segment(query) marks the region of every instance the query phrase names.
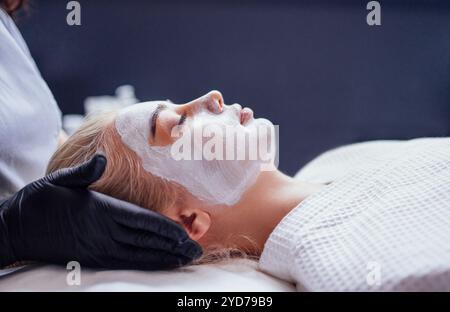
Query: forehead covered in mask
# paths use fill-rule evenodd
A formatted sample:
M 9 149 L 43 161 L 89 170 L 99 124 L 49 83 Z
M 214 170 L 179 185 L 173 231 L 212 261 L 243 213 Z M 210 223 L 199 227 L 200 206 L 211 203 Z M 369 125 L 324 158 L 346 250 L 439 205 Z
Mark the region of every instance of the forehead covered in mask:
M 164 106 L 170 105 L 171 104 L 163 101 L 149 101 L 130 106 L 120 111 L 116 118 L 115 125 L 118 132 L 125 144 L 127 144 L 131 149 L 136 144 L 149 144 L 149 140 L 151 133 L 151 129 L 157 125 L 153 124 L 157 121 L 153 118 L 152 118 L 157 110 Z
M 161 101 L 153 101 L 134 105 L 125 109 L 118 114 L 115 124 L 123 143 L 138 155 L 145 170 L 156 176 L 176 183 L 182 186 L 193 195 L 198 198 L 214 204 L 221 204 L 232 205 L 238 201 L 243 193 L 255 180 L 260 170 L 260 165 L 259 161 L 239 160 L 209 160 L 205 159 L 197 160 L 193 159 L 185 160 L 175 159 L 171 153 L 171 145 L 163 146 L 154 146 L 149 143 L 152 125 L 155 120 L 152 117 L 162 103 L 172 109 L 178 105 Z M 234 125 L 244 128 L 239 124 L 239 120 L 231 110 L 219 114 L 206 111 L 198 110 L 191 119 L 188 129 L 195 129 L 197 125 L 207 125 L 213 123 L 220 125 Z

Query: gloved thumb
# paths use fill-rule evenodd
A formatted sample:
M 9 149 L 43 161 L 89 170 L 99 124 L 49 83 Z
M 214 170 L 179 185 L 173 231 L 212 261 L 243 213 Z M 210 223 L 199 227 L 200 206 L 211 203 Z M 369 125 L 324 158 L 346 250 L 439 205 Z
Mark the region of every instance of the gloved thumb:
M 46 177 L 47 182 L 60 186 L 86 188 L 93 183 L 97 181 L 101 177 L 105 170 L 107 161 L 104 155 L 97 154 L 88 161 L 82 164 L 75 167 L 61 169 L 56 171 L 52 173 Z

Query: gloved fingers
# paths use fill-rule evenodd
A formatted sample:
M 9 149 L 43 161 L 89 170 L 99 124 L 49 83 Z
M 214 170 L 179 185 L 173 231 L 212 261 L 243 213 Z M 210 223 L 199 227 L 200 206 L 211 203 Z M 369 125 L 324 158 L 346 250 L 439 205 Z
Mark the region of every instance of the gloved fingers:
M 169 238 L 164 237 L 142 230 L 130 228 L 120 225 L 119 225 L 114 230 L 113 235 L 112 233 L 114 239 L 119 242 L 131 246 L 146 249 L 154 249 L 185 257 L 192 259 L 196 259 L 201 256 L 202 250 L 199 244 L 189 239 L 180 244 L 180 243 Z
M 115 221 L 120 224 L 130 228 L 142 230 L 180 242 L 186 241 L 189 237 L 183 227 L 166 217 L 160 214 L 128 203 L 122 202 L 122 206 L 126 204 L 126 209 L 119 209 L 120 207 L 116 207 L 117 209 L 112 209 L 112 216 Z
M 192 262 L 192 258 L 171 254 L 171 253 L 159 250 L 145 249 L 137 247 L 133 247 L 128 245 L 122 245 L 116 253 L 117 256 L 111 259 L 105 259 L 104 263 L 105 267 L 110 267 L 116 269 L 123 269 L 154 270 L 172 269 L 178 267 L 188 264 Z
M 80 165 L 74 167 L 61 169 L 50 174 L 46 178 L 48 182 L 58 186 L 73 187 L 86 188 L 93 183 L 97 181 L 101 177 L 105 170 L 107 161 L 104 155 L 97 154 L 88 161 Z

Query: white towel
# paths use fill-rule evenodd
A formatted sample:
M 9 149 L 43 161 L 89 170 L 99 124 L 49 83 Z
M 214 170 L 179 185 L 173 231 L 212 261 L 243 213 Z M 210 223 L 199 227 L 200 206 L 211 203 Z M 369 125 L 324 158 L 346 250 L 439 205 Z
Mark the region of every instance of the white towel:
M 297 179 L 318 182 L 335 181 L 306 199 L 280 222 L 266 243 L 260 262 L 262 270 L 286 280 L 296 282 L 298 290 L 327 291 L 450 291 L 450 138 L 427 138 L 407 141 L 378 141 L 356 144 L 329 151 L 315 159 L 299 172 Z

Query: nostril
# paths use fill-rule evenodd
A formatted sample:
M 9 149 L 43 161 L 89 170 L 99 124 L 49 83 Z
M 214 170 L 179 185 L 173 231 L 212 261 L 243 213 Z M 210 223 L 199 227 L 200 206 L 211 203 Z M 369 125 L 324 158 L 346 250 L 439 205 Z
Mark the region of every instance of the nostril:
M 221 112 L 223 111 L 223 107 L 224 103 L 223 104 L 223 100 L 222 98 L 218 100 L 218 104 L 217 105 L 220 113 Z
M 223 110 L 224 104 L 224 100 L 221 93 L 218 91 L 213 90 L 215 91 L 211 91 L 204 96 L 202 102 L 204 106 L 205 107 L 212 112 L 218 114 L 222 112 Z
M 213 99 L 217 101 L 221 108 L 223 106 L 224 102 L 224 100 L 221 92 L 216 90 L 212 90 L 214 91 L 209 92 L 209 94 Z
M 214 101 L 209 101 L 206 103 L 207 107 L 208 110 L 216 114 L 218 114 L 222 112 L 222 105 L 216 100 L 212 100 Z

